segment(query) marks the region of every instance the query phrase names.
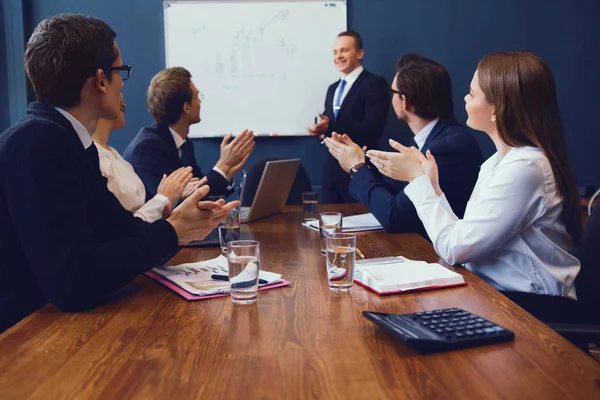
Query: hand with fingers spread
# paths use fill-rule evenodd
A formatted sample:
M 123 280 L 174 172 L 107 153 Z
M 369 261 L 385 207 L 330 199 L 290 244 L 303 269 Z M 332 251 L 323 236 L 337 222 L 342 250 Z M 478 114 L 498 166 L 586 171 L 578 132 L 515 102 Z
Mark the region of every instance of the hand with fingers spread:
M 410 182 L 419 176 L 426 174 L 420 161 L 412 150 L 395 141 L 390 139 L 389 143 L 398 153 L 370 150 L 366 153 L 371 161 L 379 170 L 382 174 L 396 180 Z
M 183 167 L 176 170 L 168 176 L 164 174 L 156 193 L 166 196 L 169 200 L 172 206 L 175 206 L 179 201 L 187 185 L 193 178 L 193 169 L 190 167 Z
M 199 179 L 195 177 L 187 184 L 182 194 L 181 199 L 182 200 L 184 200 L 191 195 L 194 191 L 207 183 L 208 178 L 206 176 L 201 179 Z
M 246 129 L 231 141 L 232 135 L 230 134 L 225 136 L 220 146 L 221 152 L 220 158 L 216 165 L 228 178 L 233 176 L 231 170 L 237 168 L 236 173 L 241 168 L 251 153 L 254 147 L 254 138 L 253 131 Z
M 325 138 L 325 144 L 330 152 L 336 159 L 339 163 L 342 169 L 348 174 L 352 167 L 365 162 L 365 155 L 366 147 L 361 148 L 349 138 L 346 134 L 341 135 L 334 132 L 331 138 Z
M 307 131 L 312 135 L 310 136 L 323 136 L 326 134 L 328 126 L 329 126 L 329 118 L 322 114 L 318 114 L 321 119 L 320 121 L 307 127 L 306 126 Z
M 438 196 L 441 196 L 442 194 L 441 188 L 439 184 L 439 180 L 438 167 L 434 157 L 428 149 L 425 156 L 417 149 L 411 146 L 411 150 L 419 160 L 435 191 Z
M 239 206 L 239 201 L 235 201 L 225 204 L 225 200 L 220 200 L 216 202 L 204 201 L 200 200 L 207 195 L 210 189 L 208 185 L 204 185 L 193 193 L 176 208 L 172 212 L 167 220 L 173 227 L 177 233 L 179 244 L 182 245 L 194 240 L 200 240 L 206 237 L 220 222 L 224 220 L 233 208 Z

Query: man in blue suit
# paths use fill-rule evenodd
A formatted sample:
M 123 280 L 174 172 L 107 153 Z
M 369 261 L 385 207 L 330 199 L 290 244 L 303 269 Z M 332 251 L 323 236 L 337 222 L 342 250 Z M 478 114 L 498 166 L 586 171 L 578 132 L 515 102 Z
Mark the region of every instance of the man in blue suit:
M 124 152 L 124 158 L 131 163 L 135 171 L 144 183 L 148 200 L 155 196 L 163 175 L 168 175 L 181 167 L 192 166 L 195 179 L 202 179 L 205 175 L 196 161 L 193 142 L 188 137 L 190 126 L 200 122 L 200 111 L 203 95 L 192 82 L 190 72 L 181 67 L 166 68 L 154 76 L 148 89 L 147 100 L 149 110 L 156 123 L 142 128 Z M 227 196 L 233 189 L 233 178 L 246 162 L 254 147 L 254 137 L 252 131 L 244 130 L 230 142 L 232 135 L 226 135 L 221 144 L 221 156 L 215 166 L 206 174 L 211 196 Z
M 355 142 L 361 146 L 374 148 L 382 134 L 389 111 L 389 104 L 388 85 L 384 78 L 366 71 L 362 66 L 362 61 L 364 54 L 362 39 L 358 33 L 351 31 L 339 33 L 333 49 L 335 67 L 341 72 L 341 79 L 331 85 L 328 89 L 325 102 L 325 110 L 320 122 L 307 128 L 310 133 L 321 140 L 331 136 L 333 132 L 344 132 Z M 321 203 L 356 202 L 348 193 L 350 179 L 333 157 L 327 154 L 323 176 Z
M 457 123 L 453 116 L 451 80 L 447 70 L 438 63 L 416 54 L 407 54 L 401 58 L 397 64 L 397 72 L 390 90 L 393 94 L 392 104 L 399 119 L 407 123 L 415 136 L 409 145 L 417 147 L 423 153 L 429 150 L 436 155 L 436 160 L 440 168 L 440 184 L 453 210 L 461 218 L 476 181 L 483 158 L 479 146 L 463 125 Z M 333 137 L 326 139 L 326 144 L 332 154 L 338 161 L 342 169 L 352 177 L 349 192 L 370 210 L 388 232 L 415 232 L 428 237 L 412 203 L 403 192 L 406 183 L 393 181 L 372 170 L 365 160 L 364 150 L 348 136 L 334 133 Z

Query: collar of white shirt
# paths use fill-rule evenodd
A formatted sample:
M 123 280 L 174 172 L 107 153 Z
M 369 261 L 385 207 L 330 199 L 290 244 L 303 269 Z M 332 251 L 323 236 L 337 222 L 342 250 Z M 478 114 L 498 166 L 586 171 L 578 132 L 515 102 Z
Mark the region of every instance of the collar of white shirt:
M 179 150 L 181 146 L 185 143 L 185 140 L 176 132 L 170 127 L 169 128 L 175 142 L 176 148 Z
M 360 66 L 344 77 L 345 76 L 341 76 L 341 80 L 342 79 L 346 81 L 346 87 L 353 84 L 357 79 L 359 75 L 363 72 L 364 68 L 361 64 Z
M 439 120 L 439 118 L 437 118 L 433 120 L 428 124 L 419 132 L 415 135 L 414 139 L 420 150 L 421 149 L 422 149 L 428 137 L 436 124 Z
M 77 119 L 67 112 L 61 108 L 55 107 L 55 109 L 65 117 L 72 125 L 85 149 L 88 149 L 92 145 L 92 141 L 91 136 L 87 130 Z

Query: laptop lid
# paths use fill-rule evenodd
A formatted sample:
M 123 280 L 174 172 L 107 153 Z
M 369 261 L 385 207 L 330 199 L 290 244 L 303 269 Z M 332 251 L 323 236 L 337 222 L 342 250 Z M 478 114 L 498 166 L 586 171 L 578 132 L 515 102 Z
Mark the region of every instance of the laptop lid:
M 249 222 L 275 214 L 283 211 L 288 196 L 300 163 L 300 159 L 288 159 L 280 160 L 268 161 L 265 165 L 255 196 L 250 207 L 242 207 L 240 213 L 240 222 Z

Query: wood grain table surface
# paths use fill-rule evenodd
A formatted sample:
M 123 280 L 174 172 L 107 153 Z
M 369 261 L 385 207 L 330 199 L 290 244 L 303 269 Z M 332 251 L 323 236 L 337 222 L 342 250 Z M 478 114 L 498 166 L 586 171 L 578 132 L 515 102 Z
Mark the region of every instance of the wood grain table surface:
M 324 259 L 320 253 L 319 234 L 302 227 L 300 207 L 288 207 L 287 212 L 242 226 L 242 237 L 261 241 L 261 268 L 282 274 L 293 286 L 261 292 L 255 305 L 234 306 L 229 297 L 190 302 L 143 275 L 118 292 L 108 304 L 82 313 L 64 313 L 49 304 L 0 335 L 0 399 L 397 399 L 440 398 L 473 399 L 600 399 L 600 365 L 466 269 L 454 268 L 466 278 L 468 286 L 381 297 L 355 284 L 351 294 L 329 292 Z M 361 315 L 364 310 L 403 313 L 459 306 L 515 331 L 514 342 L 445 353 L 423 355 L 385 333 Z M 438 259 L 431 244 L 416 234 L 388 234 L 381 231 L 358 233 L 357 245 L 368 258 L 395 255 L 437 263 Z M 173 264 L 217 257 L 219 249 L 183 249 L 170 263 Z M 365 211 L 360 205 L 331 205 L 323 209 L 342 211 L 347 216 Z

